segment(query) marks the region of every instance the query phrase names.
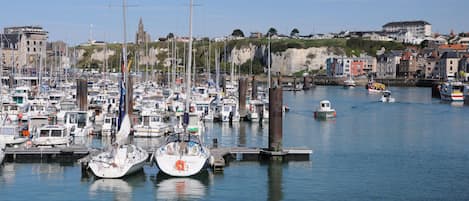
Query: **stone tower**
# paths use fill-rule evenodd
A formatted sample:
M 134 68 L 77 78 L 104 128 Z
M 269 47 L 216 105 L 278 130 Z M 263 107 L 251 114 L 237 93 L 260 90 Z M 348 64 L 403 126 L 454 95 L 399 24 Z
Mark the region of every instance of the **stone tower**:
M 144 29 L 143 21 L 141 17 L 140 17 L 139 21 L 138 30 L 136 34 L 136 43 L 137 45 L 141 45 L 151 41 L 150 36 Z

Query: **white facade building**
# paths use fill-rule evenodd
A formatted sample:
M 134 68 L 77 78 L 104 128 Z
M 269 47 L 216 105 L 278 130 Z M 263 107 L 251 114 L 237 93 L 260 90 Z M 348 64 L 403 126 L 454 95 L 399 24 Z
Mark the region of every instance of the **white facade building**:
M 414 37 L 419 38 L 423 38 L 428 37 L 432 35 L 431 26 L 431 24 L 425 21 L 401 21 L 399 22 L 392 22 L 388 23 L 383 26 L 383 31 L 388 32 L 396 32 L 403 31 L 410 32 Z

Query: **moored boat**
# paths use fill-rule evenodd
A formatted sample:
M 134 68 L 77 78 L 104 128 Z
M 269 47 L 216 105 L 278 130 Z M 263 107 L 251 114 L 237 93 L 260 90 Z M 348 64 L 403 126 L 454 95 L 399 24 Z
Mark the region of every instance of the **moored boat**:
M 37 132 L 34 136 L 32 140 L 33 145 L 38 146 L 50 146 L 67 145 L 67 146 L 72 142 L 72 138 L 71 137 L 67 131 L 66 127 L 59 125 L 45 125 L 45 126 L 38 128 Z
M 122 123 L 121 127 L 119 131 L 116 135 L 116 141 L 109 150 L 103 152 L 93 157 L 92 158 L 88 165 L 92 171 L 94 175 L 98 177 L 105 178 L 120 178 L 129 175 L 138 171 L 142 169 L 144 164 L 148 157 L 148 153 L 141 148 L 131 144 L 126 143 L 128 136 L 130 132 L 130 118 L 126 115 Z
M 336 117 L 336 113 L 335 109 L 331 108 L 331 104 L 330 101 L 326 100 L 322 100 L 321 102 L 320 100 L 319 106 L 314 113 L 314 117 L 317 119 L 329 119 L 334 118 Z
M 194 175 L 200 172 L 204 167 L 208 166 L 210 155 L 209 149 L 202 144 L 198 135 L 188 134 L 172 134 L 167 137 L 164 145 L 159 148 L 155 151 L 153 160 L 155 161 L 160 170 L 166 174 L 171 176 L 184 177 Z
M 441 100 L 446 101 L 463 101 L 464 99 L 463 93 L 464 87 L 464 85 L 460 82 L 446 82 L 441 85 L 439 90 L 440 92 L 440 94 Z

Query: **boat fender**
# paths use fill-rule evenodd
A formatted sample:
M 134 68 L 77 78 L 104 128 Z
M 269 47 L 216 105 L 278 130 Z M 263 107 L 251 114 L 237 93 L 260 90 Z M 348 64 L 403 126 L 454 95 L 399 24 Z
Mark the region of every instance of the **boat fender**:
M 181 171 L 183 171 L 185 166 L 185 162 L 182 160 L 177 160 L 175 164 L 175 166 L 176 170 Z

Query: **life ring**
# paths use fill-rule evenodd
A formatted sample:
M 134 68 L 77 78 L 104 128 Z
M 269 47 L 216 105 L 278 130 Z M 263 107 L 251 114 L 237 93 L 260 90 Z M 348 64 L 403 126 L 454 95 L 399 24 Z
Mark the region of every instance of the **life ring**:
M 175 166 L 176 170 L 180 171 L 184 171 L 185 167 L 185 162 L 182 160 L 177 160 L 175 164 Z

